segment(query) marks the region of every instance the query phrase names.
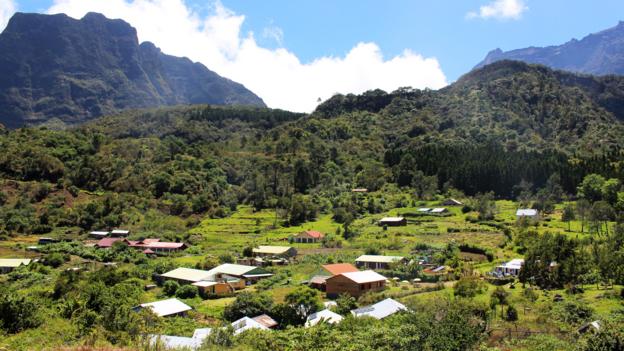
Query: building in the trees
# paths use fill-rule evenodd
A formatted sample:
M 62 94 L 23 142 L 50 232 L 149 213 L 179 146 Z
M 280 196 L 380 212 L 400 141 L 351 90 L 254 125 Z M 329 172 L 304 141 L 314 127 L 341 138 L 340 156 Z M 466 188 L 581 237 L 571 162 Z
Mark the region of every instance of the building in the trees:
M 503 276 L 518 276 L 522 267 L 524 264 L 525 260 L 520 258 L 516 258 L 518 259 L 513 259 L 503 264 L 496 267 L 495 270 L 496 273 Z
M 322 322 L 332 324 L 336 324 L 342 321 L 343 317 L 340 315 L 325 308 L 324 310 L 314 313 L 307 317 L 307 320 L 304 327 L 310 327 Z
M 352 315 L 356 317 L 371 317 L 377 319 L 383 319 L 401 311 L 407 311 L 407 307 L 400 303 L 390 298 L 388 298 L 373 305 L 364 307 L 357 309 L 351 311 Z
M 298 254 L 295 248 L 286 246 L 262 246 L 262 245 L 255 248 L 254 247 L 252 251 L 255 257 L 278 257 L 287 258 L 294 257 Z
M 173 298 L 171 299 L 164 300 L 148 303 L 144 303 L 134 309 L 137 310 L 143 308 L 148 308 L 155 314 L 160 317 L 177 316 L 184 316 L 187 312 L 193 308 L 180 301 L 177 299 Z
M 539 218 L 540 219 L 538 210 L 534 209 L 518 209 L 516 212 L 516 216 L 518 220 L 522 220 L 539 221 Z
M 32 260 L 30 259 L 0 259 L 0 274 L 8 273 L 19 267 L 23 265 L 26 266 L 30 264 Z
M 128 237 L 130 233 L 130 231 L 129 230 L 119 229 L 115 229 L 110 232 L 110 236 L 113 237 Z
M 439 214 L 444 213 L 448 211 L 446 208 L 435 208 L 431 209 L 430 213 L 437 214 Z
M 362 255 L 355 260 L 356 266 L 360 268 L 364 268 L 376 270 L 377 269 L 389 269 L 392 264 L 403 263 L 406 261 L 404 257 L 398 256 L 371 255 Z
M 293 237 L 293 241 L 296 243 L 316 243 L 320 241 L 324 238 L 324 234 L 318 231 L 314 231 L 308 230 L 309 231 L 304 231 L 299 233 L 294 236 Z
M 384 226 L 406 226 L 407 224 L 407 220 L 403 217 L 384 217 L 379 221 L 379 225 Z
M 276 328 L 278 326 L 278 322 L 276 321 L 271 317 L 266 314 L 263 314 L 253 318 L 251 318 L 255 321 L 270 329 Z
M 244 317 L 230 324 L 234 331 L 234 335 L 237 335 L 247 330 L 252 329 L 269 330 L 269 328 L 251 318 L 247 317 Z
M 158 239 L 144 239 L 135 241 L 117 237 L 108 237 L 100 240 L 96 243 L 96 247 L 101 248 L 111 248 L 116 242 L 120 242 L 132 248 L 140 249 L 144 252 L 148 249 L 147 253 L 164 253 L 175 252 L 183 250 L 187 247 L 185 243 L 168 242 L 163 242 Z
M 110 232 L 108 231 L 92 231 L 90 232 L 89 233 L 89 237 L 93 238 L 100 239 L 104 238 L 110 235 Z
M 458 200 L 453 198 L 449 198 L 442 202 L 442 205 L 445 206 L 462 206 L 463 204 L 462 202 Z
M 342 273 L 326 279 L 326 293 L 328 297 L 336 297 L 344 293 L 348 294 L 354 297 L 358 297 L 368 292 L 374 292 L 383 290 L 385 287 L 387 278 L 371 270 L 365 271 Z
M 351 190 L 354 193 L 367 193 L 368 191 L 368 189 L 366 188 L 355 188 Z

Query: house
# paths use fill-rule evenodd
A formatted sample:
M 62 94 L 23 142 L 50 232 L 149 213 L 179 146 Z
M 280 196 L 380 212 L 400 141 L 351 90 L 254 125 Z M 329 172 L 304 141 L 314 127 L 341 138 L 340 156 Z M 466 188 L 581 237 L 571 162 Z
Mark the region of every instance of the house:
M 357 309 L 351 311 L 352 315 L 356 317 L 365 317 L 363 316 L 371 317 L 377 319 L 382 319 L 401 311 L 407 311 L 408 309 L 402 304 L 390 298 L 388 298 L 373 305 Z
M 330 275 L 331 276 L 343 273 L 354 272 L 360 271 L 357 268 L 351 264 L 347 263 L 339 263 L 335 264 L 327 264 L 322 266 L 323 270 L 329 273 Z
M 165 335 L 149 335 L 150 342 L 150 346 L 154 347 L 154 349 L 161 349 L 156 346 L 160 345 L 167 349 L 184 349 L 195 350 L 199 349 L 202 345 L 204 341 L 210 334 L 212 330 L 211 328 L 201 328 L 195 330 L 192 337 L 185 337 Z
M 403 217 L 384 217 L 379 221 L 379 225 L 384 226 L 406 226 L 407 224 L 407 220 Z
M 429 212 L 435 214 L 439 214 L 444 213 L 448 211 L 446 208 L 434 208 Z
M 585 324 L 578 328 L 577 332 L 580 334 L 584 334 L 590 331 L 594 332 L 598 332 L 602 329 L 601 322 L 602 321 L 596 320 Z
M 308 284 L 311 288 L 316 289 L 322 291 L 326 291 L 326 280 L 332 276 L 320 275 L 315 275 L 309 280 Z
M 278 324 L 274 319 L 267 315 L 263 314 L 253 318 L 251 318 L 255 321 L 261 324 L 270 329 L 274 328 L 278 326 Z
M 207 281 L 212 279 L 212 275 L 209 271 L 180 267 L 168 272 L 161 274 L 160 277 L 165 279 L 174 280 L 182 284 L 190 284 L 201 281 Z
M 524 259 L 517 258 L 496 267 L 494 271 L 500 275 L 507 276 L 518 276 L 522 267 L 524 264 Z
M 90 232 L 89 233 L 89 237 L 100 239 L 106 237 L 111 233 L 107 231 L 92 231 Z
M 31 259 L 0 259 L 0 274 L 8 273 L 19 267 L 23 265 L 27 266 L 31 263 Z
M 129 230 L 119 229 L 115 229 L 110 232 L 110 236 L 115 237 L 128 237 L 130 233 L 130 231 Z
M 258 246 L 258 248 L 254 248 L 253 251 L 254 256 L 261 257 L 294 257 L 297 255 L 297 251 L 293 247 L 283 246 Z
M 140 249 L 147 254 L 175 252 L 186 249 L 186 243 L 165 242 L 161 242 L 160 239 L 146 239 L 134 241 L 117 237 L 108 237 L 100 240 L 96 243 L 96 247 L 101 248 L 111 248 L 115 242 L 121 242 L 131 247 Z
M 525 219 L 531 220 L 534 221 L 538 221 L 539 219 L 539 212 L 535 209 L 518 209 L 516 212 L 516 216 L 518 220 Z
M 234 330 L 234 335 L 237 335 L 247 330 L 252 329 L 269 330 L 269 328 L 251 318 L 247 317 L 244 317 L 230 324 Z
M 446 273 L 447 271 L 447 267 L 443 265 L 441 266 L 432 266 L 423 270 L 424 273 L 430 275 L 441 275 Z
M 367 193 L 368 191 L 368 189 L 366 188 L 355 188 L 351 190 L 351 192 L 356 193 Z
M 177 299 L 173 298 L 171 299 L 163 300 L 150 303 L 141 304 L 141 305 L 135 308 L 135 310 L 142 308 L 147 308 L 151 309 L 153 313 L 160 317 L 173 316 L 181 316 L 185 315 L 187 311 L 192 310 L 192 308 L 184 303 Z
M 391 264 L 396 263 L 403 263 L 405 260 L 405 258 L 400 256 L 395 256 L 373 255 L 362 255 L 355 260 L 356 267 L 363 267 L 369 269 L 389 269 Z
M 307 320 L 304 327 L 310 327 L 320 323 L 338 324 L 344 318 L 340 315 L 325 308 L 324 310 L 314 313 L 307 317 Z
M 387 278 L 371 270 L 366 271 L 349 272 L 336 275 L 326 279 L 326 292 L 328 297 L 336 297 L 344 293 L 348 294 L 354 297 L 358 297 L 369 291 L 379 291 L 385 289 L 385 286 Z
M 246 286 L 245 280 L 236 278 L 231 278 L 227 279 L 223 279 L 222 281 L 200 281 L 190 284 L 199 288 L 197 289 L 204 295 L 211 296 L 225 296 L 234 294 L 236 290 L 244 289 Z
M 304 231 L 300 233 L 299 233 L 293 237 L 293 241 L 296 243 L 316 243 L 323 239 L 325 235 L 322 233 L 317 231 L 313 231 L 307 230 L 309 231 Z
M 231 278 L 232 277 L 236 278 L 243 279 L 247 282 L 251 283 L 264 278 L 274 275 L 260 267 L 242 265 L 234 264 L 223 264 L 208 271 L 211 276 L 210 280 L 217 281 L 221 279 Z
M 429 213 L 431 210 L 431 208 L 419 208 L 418 207 L 417 212 L 422 213 Z
M 442 205 L 447 206 L 462 206 L 463 204 L 462 202 L 458 200 L 453 198 L 450 198 L 442 202 Z

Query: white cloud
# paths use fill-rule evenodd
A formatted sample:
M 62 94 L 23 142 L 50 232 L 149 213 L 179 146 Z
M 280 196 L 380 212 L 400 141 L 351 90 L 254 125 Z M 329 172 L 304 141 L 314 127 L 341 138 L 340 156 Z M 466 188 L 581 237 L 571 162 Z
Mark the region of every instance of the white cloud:
M 343 57 L 320 57 L 308 63 L 301 62 L 295 54 L 284 48 L 270 49 L 259 46 L 252 32 L 241 34 L 241 27 L 245 19 L 245 15 L 239 15 L 226 8 L 219 2 L 215 2 L 209 15 L 202 18 L 181 0 L 55 0 L 54 5 L 49 9 L 49 13 L 66 13 L 75 18 L 80 18 L 89 11 L 100 12 L 110 18 L 122 18 L 136 27 L 140 41 L 152 41 L 167 54 L 182 56 L 201 62 L 209 68 L 224 76 L 241 83 L 261 97 L 270 107 L 309 112 L 316 107 L 318 98 L 327 99 L 335 93 L 361 93 L 370 89 L 380 88 L 389 91 L 404 86 L 411 86 L 415 88 L 440 88 L 448 84 L 436 58 L 426 58 L 408 50 L 393 58 L 384 59 L 380 48 L 374 43 L 358 43 Z M 261 33 L 280 40 L 284 33 L 276 30 L 271 33 Z
M 4 0 L 0 1 L 0 32 L 4 30 L 10 19 L 17 9 L 17 7 L 13 0 Z
M 467 13 L 466 17 L 470 19 L 476 18 L 487 19 L 493 18 L 498 19 L 520 19 L 523 13 L 529 9 L 523 0 L 495 0 L 490 3 L 479 8 L 479 11 L 472 11 Z
M 263 37 L 270 39 L 271 39 L 277 43 L 280 47 L 284 47 L 283 42 L 284 35 L 283 30 L 279 27 L 271 23 L 271 24 L 263 29 Z

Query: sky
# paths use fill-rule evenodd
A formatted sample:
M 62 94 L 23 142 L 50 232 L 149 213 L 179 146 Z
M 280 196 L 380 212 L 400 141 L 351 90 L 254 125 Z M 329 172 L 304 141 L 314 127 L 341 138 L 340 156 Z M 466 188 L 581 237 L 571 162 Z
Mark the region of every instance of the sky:
M 534 46 L 557 45 L 614 26 L 624 18 L 624 0 L 397 0 L 387 1 L 365 0 L 261 0 L 0 0 L 0 29 L 4 28 L 13 12 L 65 13 L 77 19 L 90 11 L 100 12 L 111 18 L 122 18 L 138 29 L 139 41 L 152 41 L 167 54 L 189 57 L 221 75 L 243 84 L 263 99 L 269 107 L 306 112 L 312 111 L 318 103 L 337 93 L 358 93 L 377 88 L 389 91 L 406 86 L 437 89 L 452 83 L 482 60 L 489 51 L 498 48 L 505 50 Z

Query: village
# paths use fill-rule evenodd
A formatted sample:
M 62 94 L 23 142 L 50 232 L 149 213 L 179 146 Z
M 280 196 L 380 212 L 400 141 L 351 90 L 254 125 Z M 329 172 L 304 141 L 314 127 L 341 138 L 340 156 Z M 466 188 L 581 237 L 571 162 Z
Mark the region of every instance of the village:
M 85 249 L 101 253 L 130 250 L 154 262 L 165 262 L 168 268 L 144 280 L 143 302 L 135 307 L 135 311 L 148 310 L 160 318 L 186 319 L 190 322 L 187 335 L 149 334 L 149 343 L 170 349 L 183 348 L 196 350 L 215 330 L 228 327 L 235 336 L 249 329 L 270 330 L 284 327 L 267 311 L 254 315 L 242 315 L 234 321 L 224 321 L 223 312 L 242 295 L 268 292 L 278 302 L 302 287 L 313 290 L 319 304 L 303 316 L 303 328 L 310 328 L 320 323 L 331 324 L 340 323 L 345 318 L 369 317 L 380 320 L 409 309 L 410 302 L 458 295 L 458 286 L 468 278 L 478 281 L 480 293 L 502 288 L 525 309 L 523 318 L 537 318 L 531 313 L 527 313 L 528 304 L 514 291 L 525 262 L 522 255 L 505 247 L 509 239 L 504 232 L 511 230 L 529 230 L 579 235 L 580 221 L 562 221 L 562 206 L 547 214 L 531 208 L 519 208 L 513 201 L 496 201 L 496 221 L 486 223 L 474 221 L 466 203 L 469 199 L 442 198 L 436 201 L 418 202 L 409 207 L 397 207 L 386 213 L 364 216 L 355 220 L 349 229 L 358 231 L 357 239 L 346 242 L 336 238 L 344 228 L 326 215 L 300 226 L 276 228 L 268 224 L 264 230 L 251 230 L 242 224 L 255 228 L 271 222 L 271 212 L 254 212 L 244 208 L 239 209 L 240 218 L 208 219 L 193 231 L 202 231 L 200 245 L 145 237 L 131 229 L 119 228 L 104 229 L 87 232 L 79 243 Z M 4 275 L 44 261 L 64 244 L 77 245 L 77 241 L 48 237 L 37 237 L 36 245 L 17 242 L 10 246 L 3 242 L 0 261 L 0 273 Z M 124 267 L 130 264 L 122 262 L 91 260 L 70 255 L 59 267 L 77 274 L 107 266 Z M 353 189 L 353 197 L 367 196 L 366 189 Z M 501 319 L 498 327 L 502 330 L 510 325 Z M 349 308 L 336 308 L 350 298 Z M 551 261 L 548 269 L 556 269 L 557 262 Z

